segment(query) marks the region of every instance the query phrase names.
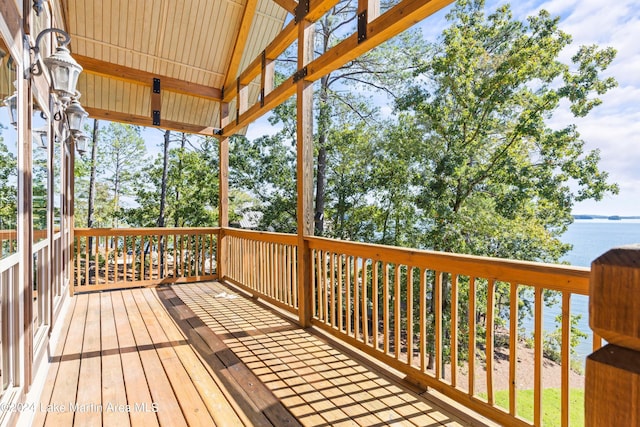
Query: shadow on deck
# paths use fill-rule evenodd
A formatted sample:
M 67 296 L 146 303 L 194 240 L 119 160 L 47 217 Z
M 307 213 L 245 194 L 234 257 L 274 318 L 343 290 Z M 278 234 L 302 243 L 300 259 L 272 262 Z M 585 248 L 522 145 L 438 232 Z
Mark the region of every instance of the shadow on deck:
M 48 375 L 40 401 L 36 408 L 33 425 L 171 426 L 256 425 L 292 426 L 385 425 L 468 425 L 477 423 L 455 416 L 411 388 L 339 349 L 311 331 L 304 330 L 272 310 L 220 283 L 202 283 L 75 295 L 71 302 L 56 349 L 51 355 Z

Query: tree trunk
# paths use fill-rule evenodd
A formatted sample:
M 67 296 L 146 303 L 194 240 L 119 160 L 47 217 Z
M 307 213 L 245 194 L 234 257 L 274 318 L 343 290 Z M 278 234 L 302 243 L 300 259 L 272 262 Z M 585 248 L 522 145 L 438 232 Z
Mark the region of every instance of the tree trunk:
M 170 137 L 170 130 L 166 130 L 164 135 L 163 154 L 163 168 L 161 186 L 159 214 L 157 222 L 157 227 L 165 227 L 165 215 L 166 195 L 167 189 L 168 167 L 168 156 Z
M 183 167 L 181 159 L 185 149 L 186 139 L 186 134 L 182 132 L 181 139 L 180 153 L 178 157 L 177 172 L 177 176 L 182 176 L 182 171 Z M 175 209 L 174 212 L 174 227 L 180 227 L 179 209 Z M 179 185 L 176 185 L 175 193 L 177 194 L 175 196 L 176 208 L 179 206 L 180 196 Z
M 163 154 L 163 169 L 161 185 L 161 189 L 159 213 L 157 224 L 159 228 L 165 227 L 165 212 L 168 171 L 168 155 L 170 139 L 170 130 L 166 130 L 164 135 Z M 164 277 L 164 247 L 166 243 L 161 236 L 158 243 L 159 249 L 159 264 L 160 278 Z
M 316 186 L 315 209 L 314 217 L 315 227 L 315 235 L 322 236 L 324 232 L 324 218 L 325 200 L 326 178 L 326 154 L 327 134 L 329 127 L 328 84 L 329 74 L 321 79 L 319 116 L 318 123 L 318 148 L 317 167 Z
M 94 218 L 95 193 L 96 177 L 97 150 L 99 130 L 99 124 L 98 120 L 94 119 L 92 137 L 91 163 L 89 187 L 87 222 L 87 228 L 91 228 L 93 226 Z M 88 245 L 88 251 L 90 252 L 93 246 L 93 238 L 89 236 Z

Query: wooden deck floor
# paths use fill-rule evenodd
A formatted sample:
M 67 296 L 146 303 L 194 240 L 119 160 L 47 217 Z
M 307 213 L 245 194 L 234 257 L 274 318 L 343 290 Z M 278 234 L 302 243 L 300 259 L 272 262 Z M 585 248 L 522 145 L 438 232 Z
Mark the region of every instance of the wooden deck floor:
M 400 425 L 465 425 L 461 420 L 441 410 L 428 400 L 339 351 L 319 337 L 300 328 L 273 312 L 219 283 L 200 283 L 153 289 L 139 289 L 76 295 L 66 318 L 58 348 L 52 355 L 47 381 L 33 422 L 34 426 L 200 426 L 267 425 L 281 426 Z

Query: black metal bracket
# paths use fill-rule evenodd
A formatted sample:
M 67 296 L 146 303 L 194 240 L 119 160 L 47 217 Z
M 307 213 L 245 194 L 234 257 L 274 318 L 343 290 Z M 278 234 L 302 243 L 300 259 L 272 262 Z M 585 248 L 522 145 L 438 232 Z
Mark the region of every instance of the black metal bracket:
M 263 73 L 266 67 L 266 50 L 263 50 L 261 54 L 261 68 Z
M 264 107 L 265 101 L 265 90 L 263 87 L 260 92 L 260 106 L 263 107 Z
M 214 128 L 213 131 L 213 135 L 222 135 L 223 133 L 223 129 L 219 128 Z
M 153 118 L 152 122 L 154 126 L 160 126 L 161 121 L 160 116 L 160 111 L 158 110 L 153 110 Z
M 158 78 L 153 78 L 153 93 L 159 94 L 160 92 L 160 79 Z
M 357 40 L 359 44 L 367 39 L 367 22 L 368 24 L 367 10 L 365 10 L 358 14 L 357 18 L 358 36 Z
M 293 76 L 293 81 L 296 82 L 302 79 L 307 76 L 308 73 L 307 66 L 304 67 L 296 72 Z
M 300 0 L 297 5 L 295 9 L 295 23 L 297 24 L 304 19 L 309 12 L 310 6 L 310 0 Z

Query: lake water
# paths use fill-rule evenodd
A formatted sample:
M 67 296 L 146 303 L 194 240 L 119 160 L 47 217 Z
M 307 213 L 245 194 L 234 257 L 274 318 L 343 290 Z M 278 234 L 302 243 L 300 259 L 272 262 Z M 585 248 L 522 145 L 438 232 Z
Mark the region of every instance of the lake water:
M 573 249 L 562 259 L 573 265 L 589 267 L 591 262 L 611 248 L 627 244 L 640 243 L 640 220 L 622 220 L 618 221 L 606 220 L 576 220 L 561 238 L 563 242 L 573 244 Z M 578 325 L 579 329 L 587 333 L 590 337 L 580 343 L 576 350 L 580 359 L 582 359 L 592 352 L 592 335 L 588 323 L 588 296 L 573 295 L 571 301 L 571 314 L 582 314 Z M 557 328 L 555 318 L 560 312 L 559 304 L 551 308 L 544 307 L 544 331 L 552 331 Z M 523 326 L 529 331 L 533 328 L 530 318 Z

